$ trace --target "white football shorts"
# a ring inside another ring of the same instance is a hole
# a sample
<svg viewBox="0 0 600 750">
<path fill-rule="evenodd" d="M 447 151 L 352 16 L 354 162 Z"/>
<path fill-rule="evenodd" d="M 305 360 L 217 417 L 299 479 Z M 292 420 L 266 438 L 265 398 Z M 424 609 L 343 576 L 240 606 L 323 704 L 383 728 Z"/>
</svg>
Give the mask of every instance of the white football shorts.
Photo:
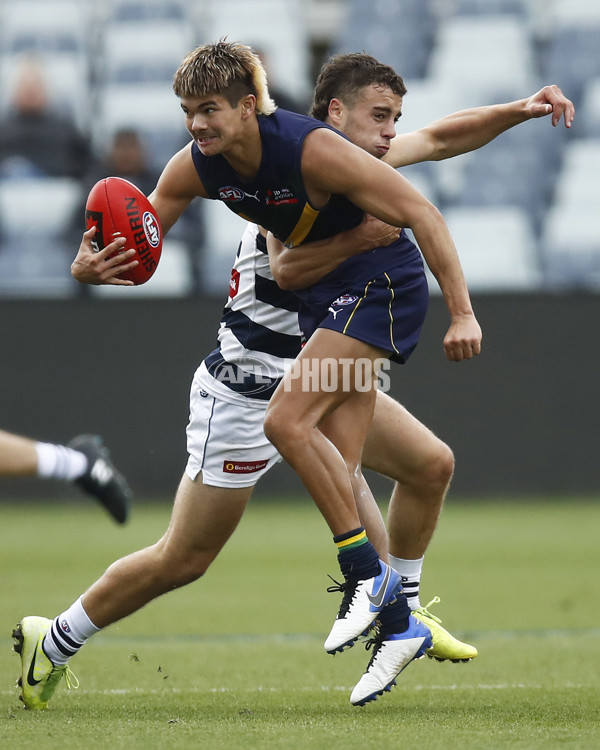
<svg viewBox="0 0 600 750">
<path fill-rule="evenodd" d="M 190 417 L 187 429 L 187 449 L 189 455 L 185 473 L 194 482 L 201 471 L 203 484 L 225 488 L 235 488 L 252 487 L 273 466 L 281 460 L 281 456 L 265 436 L 263 426 L 265 413 L 268 402 L 264 402 L 264 408 L 249 407 L 239 403 L 227 401 L 208 392 L 203 384 L 203 374 L 199 368 L 192 383 L 190 397 Z M 204 374 L 205 379 L 211 375 Z"/>
</svg>

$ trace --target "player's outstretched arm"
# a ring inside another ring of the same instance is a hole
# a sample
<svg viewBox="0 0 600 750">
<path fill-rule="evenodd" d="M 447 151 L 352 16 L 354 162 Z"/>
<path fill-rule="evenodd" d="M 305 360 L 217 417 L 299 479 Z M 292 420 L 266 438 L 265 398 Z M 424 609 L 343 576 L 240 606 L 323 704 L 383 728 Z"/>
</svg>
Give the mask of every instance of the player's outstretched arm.
<svg viewBox="0 0 600 750">
<path fill-rule="evenodd" d="M 457 112 L 435 121 L 429 125 L 414 132 L 398 135 L 392 140 L 389 152 L 384 158 L 387 163 L 396 168 L 424 161 L 445 159 L 475 150 L 485 145 L 507 130 L 528 120 L 551 115 L 551 124 L 556 127 L 563 118 L 565 127 L 570 128 L 575 115 L 575 109 L 573 104 L 555 84 L 544 87 L 528 98 L 507 103 L 480 107 Z"/>
<path fill-rule="evenodd" d="M 397 227 L 389 225 L 365 213 L 362 223 L 356 228 L 339 233 L 328 239 L 304 244 L 295 248 L 287 248 L 269 232 L 267 236 L 267 246 L 271 271 L 280 288 L 287 290 L 303 289 L 314 284 L 337 267 L 345 260 L 355 255 L 380 247 L 389 245 L 398 238 L 401 230 Z"/>
</svg>

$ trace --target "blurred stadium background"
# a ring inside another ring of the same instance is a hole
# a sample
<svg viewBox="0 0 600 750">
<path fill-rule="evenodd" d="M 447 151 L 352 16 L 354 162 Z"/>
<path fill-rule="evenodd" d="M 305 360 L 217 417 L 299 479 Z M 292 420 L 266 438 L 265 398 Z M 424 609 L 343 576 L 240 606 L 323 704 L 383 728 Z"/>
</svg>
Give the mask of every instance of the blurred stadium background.
<svg viewBox="0 0 600 750">
<path fill-rule="evenodd" d="M 275 94 L 306 108 L 316 73 L 330 52 L 366 50 L 402 73 L 408 88 L 399 129 L 406 132 L 457 109 L 525 97 L 547 83 L 557 83 L 575 103 L 578 115 L 571 131 L 541 119 L 516 127 L 479 152 L 443 163 L 415 166 L 402 172 L 443 211 L 455 238 L 484 331 L 484 355 L 476 362 L 456 367 L 443 362 L 440 345 L 446 323 L 443 305 L 435 295 L 422 343 L 408 367 L 394 372 L 394 394 L 454 447 L 458 462 L 455 489 L 466 494 L 596 492 L 600 481 L 596 451 L 600 405 L 597 389 L 600 293 L 600 234 L 598 230 L 600 139 L 600 3 L 591 0 L 175 0 L 0 0 L 0 118 L 8 114 L 21 62 L 33 54 L 41 61 L 53 106 L 70 115 L 89 142 L 94 158 L 101 162 L 116 131 L 130 127 L 140 133 L 150 167 L 158 171 L 187 138 L 170 79 L 182 56 L 194 46 L 226 35 L 262 50 Z M 159 271 L 150 283 L 138 289 L 78 288 L 68 270 L 76 249 L 80 208 L 89 187 L 82 177 L 26 174 L 14 166 L 0 175 L 0 426 L 51 441 L 89 430 L 102 432 L 139 494 L 171 493 L 184 465 L 188 386 L 195 367 L 212 347 L 243 222 L 213 202 L 191 208 L 183 230 L 168 239 Z M 266 489 L 296 488 L 295 477 L 282 466 L 265 483 Z M 5 483 L 1 494 L 39 493 L 39 484 Z"/>
</svg>

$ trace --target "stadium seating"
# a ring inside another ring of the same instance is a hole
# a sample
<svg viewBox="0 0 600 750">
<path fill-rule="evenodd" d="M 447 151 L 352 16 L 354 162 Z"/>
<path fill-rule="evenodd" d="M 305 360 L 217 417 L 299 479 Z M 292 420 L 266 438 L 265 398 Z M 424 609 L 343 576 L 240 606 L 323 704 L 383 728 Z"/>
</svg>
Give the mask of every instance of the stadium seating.
<svg viewBox="0 0 600 750">
<path fill-rule="evenodd" d="M 454 200 L 457 206 L 520 206 L 528 211 L 536 233 L 541 225 L 546 208 L 552 197 L 552 188 L 558 167 L 558 155 L 562 149 L 557 148 L 562 131 L 554 132 L 547 121 L 534 121 L 509 130 L 481 149 L 471 155 L 465 166 L 460 187 Z M 549 135 L 553 137 L 554 142 L 550 143 Z"/>
<path fill-rule="evenodd" d="M 100 89 L 99 116 L 95 124 L 94 139 L 98 150 L 104 150 L 116 130 L 125 127 L 133 127 L 142 135 L 146 152 L 152 165 L 155 169 L 161 170 L 176 151 L 189 141 L 182 114 L 176 98 L 170 86 L 149 83 L 144 85 L 136 84 L 117 84 L 105 86 Z"/>
<path fill-rule="evenodd" d="M 40 0 L 22 0 L 0 5 L 0 111 L 6 108 L 15 79 L 23 58 L 34 56 L 44 65 L 50 95 L 56 106 L 68 108 L 81 128 L 88 121 L 91 113 L 90 79 L 92 54 L 89 39 L 92 35 L 93 19 L 90 6 L 77 0 L 61 0 L 51 3 Z"/>
<path fill-rule="evenodd" d="M 68 225 L 72 217 L 73 211 L 81 199 L 81 188 L 77 180 L 69 178 L 61 178 L 42 177 L 35 178 L 0 180 L 0 213 L 2 217 L 2 230 L 4 235 L 9 237 L 38 236 L 55 237 L 61 234 Z"/>
<path fill-rule="evenodd" d="M 274 86 L 288 92 L 292 97 L 302 100 L 313 93 L 309 82 L 309 42 L 304 0 L 254 0 L 250 3 L 246 0 L 211 0 L 205 7 L 203 42 L 213 42 L 227 35 L 228 41 L 241 41 L 263 52 L 269 76 Z"/>
<path fill-rule="evenodd" d="M 64 296 L 74 293 L 76 284 L 70 274 L 70 265 L 74 256 L 74 249 L 65 244 L 65 233 L 73 218 L 73 213 L 81 200 L 81 188 L 77 181 L 67 178 L 30 178 L 21 180 L 0 180 L 0 219 L 1 229 L 0 262 L 0 295 Z"/>
<path fill-rule="evenodd" d="M 584 137 L 595 138 L 600 137 L 600 75 L 588 80 L 584 85 L 582 97 L 582 103 L 578 113 L 578 124 Z"/>
<path fill-rule="evenodd" d="M 189 4 L 183 0 L 109 0 L 106 4 L 105 20 L 110 23 L 123 22 L 133 22 L 137 23 L 156 20 L 169 21 L 189 21 L 188 8 Z"/>
<path fill-rule="evenodd" d="M 338 52 L 364 51 L 375 56 L 383 62 L 390 65 L 404 77 L 420 78 L 424 76 L 433 42 L 436 25 L 435 17 L 429 3 L 418 0 L 405 0 L 401 3 L 391 0 L 375 0 L 367 4 L 362 0 L 350 0 L 345 22 L 333 51 Z"/>
<path fill-rule="evenodd" d="M 96 104 L 98 116 L 94 121 L 93 139 L 97 152 L 103 152 L 117 128 L 132 127 L 141 132 L 153 167 L 160 170 L 187 139 L 181 112 L 171 88 L 174 73 L 184 56 L 197 44 L 196 31 L 184 4 L 176 0 L 164 3 L 153 0 L 142 3 L 131 0 L 112 0 L 105 9 L 105 17 L 98 35 L 96 66 Z"/>
<path fill-rule="evenodd" d="M 174 73 L 182 59 L 195 45 L 196 41 L 192 28 L 185 21 L 173 20 L 150 20 L 143 23 L 118 21 L 109 22 L 105 27 L 100 48 L 102 83 L 107 84 L 123 83 L 130 84 L 149 82 L 154 85 L 162 85 L 168 88 Z"/>
<path fill-rule="evenodd" d="M 593 206 L 571 203 L 566 205 L 556 204 L 548 211 L 541 243 L 544 267 L 544 279 L 546 288 L 564 290 L 576 288 L 600 292 L 600 234 L 598 230 L 597 203 Z"/>
<path fill-rule="evenodd" d="M 482 101 L 486 102 L 497 97 L 523 96 L 532 90 L 537 80 L 532 73 L 535 69 L 532 51 L 526 28 L 518 17 L 502 14 L 494 16 L 481 15 L 473 16 L 458 16 L 447 20 L 439 28 L 426 75 L 455 89 L 459 86 L 463 89 L 469 90 Z"/>
<path fill-rule="evenodd" d="M 570 143 L 565 147 L 562 168 L 556 182 L 554 201 L 558 207 L 565 207 L 573 205 L 584 206 L 597 212 L 600 205 L 600 139 L 579 139 Z"/>
<path fill-rule="evenodd" d="M 440 199 L 437 183 L 433 175 L 432 165 L 428 163 L 412 165 L 399 169 L 400 173 L 418 190 L 429 200 L 436 205 Z"/>
<path fill-rule="evenodd" d="M 421 79 L 404 79 L 408 91 L 404 98 L 402 115 L 396 126 L 397 133 L 405 133 L 417 130 L 448 114 L 480 103 L 472 92 L 449 86 L 445 82 L 427 78 Z M 439 201 L 446 202 L 453 198 L 458 190 L 469 155 L 464 155 L 453 159 L 440 162 L 433 165 L 419 165 L 419 170 L 427 169 L 434 186 L 435 193 Z"/>
<path fill-rule="evenodd" d="M 45 81 L 47 85 L 48 94 L 54 108 L 68 112 L 80 128 L 85 129 L 89 124 L 92 105 L 89 86 L 89 76 L 86 68 L 82 67 L 78 58 L 66 55 L 48 54 L 41 57 Z M 23 54 L 0 56 L 0 115 L 7 109 L 20 72 Z"/>
<path fill-rule="evenodd" d="M 365 50 L 398 69 L 408 87 L 398 131 L 409 132 L 457 109 L 529 95 L 543 83 L 556 82 L 575 103 L 578 111 L 573 129 L 551 128 L 546 120 L 519 126 L 478 152 L 439 163 L 414 166 L 401 171 L 445 213 L 477 211 L 489 218 L 488 209 L 511 212 L 517 209 L 522 219 L 511 218 L 512 226 L 526 226 L 521 245 L 537 244 L 524 266 L 540 285 L 579 285 L 593 277 L 595 248 L 588 203 L 598 204 L 598 170 L 579 168 L 575 162 L 595 163 L 590 142 L 600 137 L 600 2 L 596 0 L 401 0 L 334 0 L 340 16 L 328 52 Z M 180 0 L 0 0 L 0 115 L 7 106 L 21 56 L 34 52 L 42 58 L 55 105 L 69 108 L 82 128 L 93 127 L 94 150 L 102 154 L 116 128 L 130 125 L 141 132 L 154 167 L 161 169 L 172 154 L 189 139 L 169 82 L 183 55 L 197 44 L 227 36 L 250 44 L 264 53 L 271 82 L 304 102 L 310 93 L 310 23 L 319 3 L 294 0 L 205 0 L 201 4 Z M 243 224 L 221 207 L 206 203 L 207 226 L 201 250 L 205 265 L 200 274 L 208 287 L 226 279 Z M 22 213 L 7 214 L 7 198 L 0 200 L 0 225 L 4 225 L 5 241 L 0 254 L 0 276 L 8 277 L 10 261 L 27 271 L 28 261 L 9 246 L 6 238 Z M 176 249 L 162 288 L 186 293 L 185 274 Z M 477 267 L 471 278 L 482 288 L 495 288 L 504 277 L 499 271 Z M 493 277 L 487 283 L 479 275 L 486 272 Z M 73 292 L 69 281 L 64 293 Z"/>
<path fill-rule="evenodd" d="M 541 273 L 534 235 L 528 213 L 521 208 L 509 206 L 493 206 L 484 208 L 449 208 L 444 214 L 458 251 L 469 288 L 473 291 L 524 291 L 538 288 L 541 281 Z"/>
<path fill-rule="evenodd" d="M 529 8 L 529 4 L 528 0 L 451 0 L 446 5 L 452 14 L 457 16 L 487 14 L 493 15 L 504 14 L 518 15 L 524 17 L 528 16 Z"/>
<path fill-rule="evenodd" d="M 600 22 L 600 17 L 586 22 L 576 23 L 572 17 L 553 27 L 546 51 L 542 57 L 541 63 L 544 80 L 558 84 L 569 96 L 577 106 L 581 103 L 586 83 L 591 78 L 600 76 Z"/>
<path fill-rule="evenodd" d="M 205 231 L 205 238 L 203 260 L 203 280 L 206 288 L 214 290 L 221 290 L 226 294 L 232 265 L 240 242 L 241 237 L 247 222 L 234 214 L 218 202 L 214 201 L 205 201 L 203 216 Z"/>
<path fill-rule="evenodd" d="M 86 35 L 90 22 L 91 5 L 74 0 L 55 0 L 51 3 L 44 0 L 21 0 L 13 2 L 4 2 L 1 9 L 2 19 L 0 26 L 0 54 L 18 54 L 24 51 L 35 51 L 42 54 L 51 53 L 86 56 Z"/>
<path fill-rule="evenodd" d="M 550 23 L 554 26 L 572 25 L 583 26 L 590 24 L 596 24 L 600 22 L 600 5 L 594 0 L 554 0 L 549 3 L 546 2 L 540 3 L 543 11 L 548 17 Z"/>
</svg>

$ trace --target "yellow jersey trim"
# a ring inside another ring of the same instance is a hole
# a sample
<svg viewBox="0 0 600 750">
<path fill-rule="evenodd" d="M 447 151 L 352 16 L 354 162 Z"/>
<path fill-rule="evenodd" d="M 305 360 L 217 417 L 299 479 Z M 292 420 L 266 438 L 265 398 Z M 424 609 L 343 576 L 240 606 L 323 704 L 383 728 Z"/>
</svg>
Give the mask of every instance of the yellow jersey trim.
<svg viewBox="0 0 600 750">
<path fill-rule="evenodd" d="M 302 214 L 296 225 L 284 243 L 288 247 L 293 247 L 302 243 L 312 228 L 320 212 L 307 203 L 304 207 Z"/>
</svg>

